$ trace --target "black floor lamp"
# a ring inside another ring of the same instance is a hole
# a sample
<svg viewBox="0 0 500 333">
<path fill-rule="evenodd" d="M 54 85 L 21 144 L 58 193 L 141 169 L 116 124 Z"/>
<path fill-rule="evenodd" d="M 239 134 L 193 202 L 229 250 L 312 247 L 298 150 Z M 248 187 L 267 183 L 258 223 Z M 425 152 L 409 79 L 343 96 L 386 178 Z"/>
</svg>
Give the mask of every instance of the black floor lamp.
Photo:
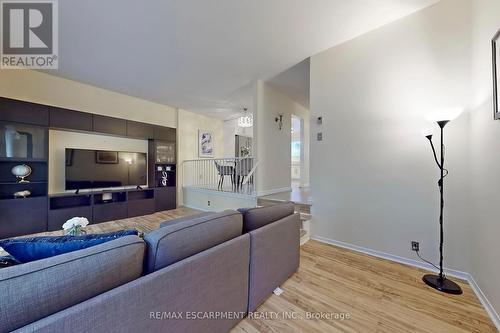
<svg viewBox="0 0 500 333">
<path fill-rule="evenodd" d="M 439 249 L 440 255 L 439 274 L 430 274 L 424 275 L 423 280 L 429 286 L 445 293 L 454 294 L 462 294 L 462 291 L 459 285 L 447 278 L 443 272 L 443 255 L 444 233 L 443 223 L 444 221 L 444 178 L 448 175 L 448 171 L 445 166 L 444 127 L 451 121 L 457 118 L 461 114 L 462 110 L 460 109 L 450 109 L 425 116 L 428 120 L 438 125 L 440 129 L 440 138 L 441 142 L 440 159 L 438 159 L 432 139 L 432 133 L 428 131 L 425 132 L 425 137 L 429 140 L 434 156 L 435 161 L 440 169 L 440 178 L 438 182 L 438 185 L 440 193 L 440 215 L 439 219 L 440 231 L 440 242 Z"/>
</svg>

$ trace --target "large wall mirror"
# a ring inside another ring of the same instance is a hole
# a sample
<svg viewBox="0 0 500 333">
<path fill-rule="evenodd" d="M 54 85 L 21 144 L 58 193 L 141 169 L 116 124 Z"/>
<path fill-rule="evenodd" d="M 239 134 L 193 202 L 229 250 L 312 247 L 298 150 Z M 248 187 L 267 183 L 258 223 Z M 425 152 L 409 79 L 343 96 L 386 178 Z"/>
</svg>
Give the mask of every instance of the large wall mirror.
<svg viewBox="0 0 500 333">
<path fill-rule="evenodd" d="M 493 95 L 494 117 L 496 120 L 500 119 L 500 111 L 499 107 L 500 103 L 500 96 L 499 89 L 498 78 L 500 78 L 500 47 L 499 43 L 500 37 L 500 29 L 495 35 L 492 40 L 492 49 L 493 71 Z"/>
</svg>

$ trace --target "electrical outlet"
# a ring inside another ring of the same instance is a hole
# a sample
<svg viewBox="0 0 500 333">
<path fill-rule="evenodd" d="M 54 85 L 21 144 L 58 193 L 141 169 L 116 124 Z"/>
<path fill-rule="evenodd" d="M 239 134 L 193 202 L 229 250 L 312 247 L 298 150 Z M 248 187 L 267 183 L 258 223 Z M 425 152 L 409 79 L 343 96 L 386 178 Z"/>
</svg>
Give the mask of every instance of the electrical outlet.
<svg viewBox="0 0 500 333">
<path fill-rule="evenodd" d="M 414 251 L 418 252 L 419 250 L 419 242 L 413 241 L 411 243 L 411 247 L 412 251 Z"/>
<path fill-rule="evenodd" d="M 207 205 L 210 206 L 211 204 L 211 202 L 209 201 L 207 201 Z"/>
</svg>

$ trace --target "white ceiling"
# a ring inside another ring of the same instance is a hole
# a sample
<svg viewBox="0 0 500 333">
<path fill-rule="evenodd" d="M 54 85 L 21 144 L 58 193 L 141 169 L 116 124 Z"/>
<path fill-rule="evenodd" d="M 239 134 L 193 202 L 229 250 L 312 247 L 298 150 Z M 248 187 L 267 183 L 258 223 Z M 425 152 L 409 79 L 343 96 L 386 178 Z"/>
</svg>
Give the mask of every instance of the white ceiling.
<svg viewBox="0 0 500 333">
<path fill-rule="evenodd" d="M 59 0 L 59 70 L 49 73 L 156 102 L 199 112 L 210 110 L 213 115 L 225 118 L 229 112 L 241 109 L 240 101 L 233 96 L 255 79 L 268 80 L 312 55 L 432 4 L 438 0 L 150 0 L 146 1 L 116 0 Z M 288 85 L 276 79 L 273 84 Z"/>
</svg>

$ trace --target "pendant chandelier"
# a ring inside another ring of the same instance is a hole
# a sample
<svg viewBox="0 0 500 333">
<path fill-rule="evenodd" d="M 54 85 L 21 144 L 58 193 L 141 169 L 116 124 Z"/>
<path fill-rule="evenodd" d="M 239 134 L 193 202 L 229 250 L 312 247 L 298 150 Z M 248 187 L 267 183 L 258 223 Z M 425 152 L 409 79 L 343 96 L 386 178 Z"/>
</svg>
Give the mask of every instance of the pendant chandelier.
<svg viewBox="0 0 500 333">
<path fill-rule="evenodd" d="M 241 127 L 245 128 L 252 127 L 253 125 L 253 116 L 252 114 L 247 112 L 247 108 L 244 108 L 244 112 L 243 116 L 239 117 L 238 120 L 238 126 Z"/>
</svg>

